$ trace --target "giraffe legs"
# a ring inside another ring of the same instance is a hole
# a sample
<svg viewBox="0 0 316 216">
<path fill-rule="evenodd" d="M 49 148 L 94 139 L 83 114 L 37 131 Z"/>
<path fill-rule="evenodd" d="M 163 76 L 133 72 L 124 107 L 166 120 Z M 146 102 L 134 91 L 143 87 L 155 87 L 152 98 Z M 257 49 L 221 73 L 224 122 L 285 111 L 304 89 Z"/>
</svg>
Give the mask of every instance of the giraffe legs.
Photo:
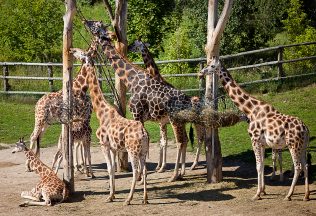
<svg viewBox="0 0 316 216">
<path fill-rule="evenodd" d="M 190 166 L 190 170 L 194 170 L 198 164 L 199 160 L 200 153 L 202 144 L 204 140 L 203 129 L 200 125 L 194 124 L 195 129 L 197 134 L 198 139 L 198 143 L 197 147 L 196 154 L 194 161 L 191 167 Z"/>
<path fill-rule="evenodd" d="M 260 195 L 261 193 L 266 194 L 265 192 L 264 177 L 264 146 L 260 143 L 257 141 L 253 141 L 252 145 L 256 160 L 256 166 L 258 177 L 258 188 L 256 194 L 252 199 L 255 200 L 259 200 L 261 199 Z"/>
<path fill-rule="evenodd" d="M 303 200 L 306 201 L 310 200 L 309 199 L 309 193 L 308 174 L 308 166 L 306 163 L 306 150 L 304 150 L 298 154 L 296 153 L 295 149 L 291 148 L 289 149 L 293 160 L 294 168 L 294 175 L 290 189 L 287 195 L 284 199 L 290 201 L 294 191 L 295 186 L 297 182 L 299 175 L 303 168 L 305 183 L 305 195 Z"/>
<path fill-rule="evenodd" d="M 274 180 L 276 175 L 275 176 L 277 168 L 276 168 L 277 166 L 276 161 L 278 158 L 279 168 L 280 168 L 279 171 L 280 178 L 279 181 L 283 182 L 284 180 L 284 178 L 282 168 L 282 149 L 272 149 L 272 170 L 273 168 L 271 179 Z"/>
<path fill-rule="evenodd" d="M 167 150 L 167 124 L 161 123 L 159 124 L 160 128 L 160 151 L 158 164 L 156 168 L 156 171 L 160 173 L 165 171 L 166 164 Z"/>
<path fill-rule="evenodd" d="M 172 124 L 176 140 L 177 146 L 177 153 L 175 165 L 174 172 L 173 176 L 169 179 L 169 183 L 170 182 L 177 180 L 179 177 L 178 171 L 180 158 L 182 159 L 182 166 L 181 175 L 183 176 L 185 173 L 185 155 L 187 143 L 187 138 L 185 128 L 185 126 L 181 124 L 182 125 L 177 125 L 173 123 Z"/>
<path fill-rule="evenodd" d="M 110 190 L 110 194 L 108 198 L 105 200 L 108 202 L 112 202 L 115 197 L 114 195 L 115 191 L 115 173 L 112 165 L 112 161 L 111 157 L 109 144 L 101 144 L 101 149 L 105 157 L 106 163 L 107 163 L 107 167 L 109 175 Z"/>
</svg>

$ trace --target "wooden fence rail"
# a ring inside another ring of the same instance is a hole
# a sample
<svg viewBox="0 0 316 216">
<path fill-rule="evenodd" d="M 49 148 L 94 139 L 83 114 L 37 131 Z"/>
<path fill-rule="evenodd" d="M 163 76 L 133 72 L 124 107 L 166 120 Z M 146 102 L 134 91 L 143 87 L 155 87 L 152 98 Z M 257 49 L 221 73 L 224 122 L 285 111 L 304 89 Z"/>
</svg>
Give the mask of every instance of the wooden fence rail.
<svg viewBox="0 0 316 216">
<path fill-rule="evenodd" d="M 48 92 L 21 91 L 11 91 L 11 87 L 9 83 L 9 79 L 16 80 L 48 80 L 49 90 L 54 92 L 54 80 L 62 80 L 62 77 L 54 77 L 53 67 L 62 67 L 62 63 L 36 63 L 14 62 L 0 62 L 0 66 L 4 67 L 3 68 L 3 76 L 0 75 L 0 79 L 2 79 L 3 85 L 3 89 L 0 93 L 13 94 L 44 94 Z M 230 71 L 246 69 L 255 68 L 266 66 L 278 66 L 278 76 L 274 78 L 258 80 L 253 81 L 245 83 L 241 83 L 242 85 L 247 84 L 259 83 L 272 81 L 287 77 L 283 69 L 283 64 L 291 63 L 300 61 L 304 61 L 316 59 L 316 56 L 310 56 L 287 60 L 283 60 L 283 55 L 284 49 L 299 46 L 306 46 L 316 44 L 316 42 L 307 42 L 303 43 L 278 46 L 243 52 L 235 54 L 222 56 L 220 58 L 224 60 L 239 57 L 243 57 L 249 55 L 273 51 L 277 51 L 277 60 L 255 64 L 229 68 L 227 69 Z M 47 77 L 23 76 L 9 76 L 9 66 L 40 66 L 47 67 Z M 206 58 L 195 58 L 193 59 L 185 59 L 171 60 L 157 61 L 156 64 L 163 64 L 186 63 L 196 63 L 200 65 L 201 70 L 206 62 Z M 198 75 L 190 73 L 185 74 L 166 74 L 162 77 L 195 77 Z M 106 80 L 106 79 L 99 76 L 99 82 L 102 86 L 102 82 Z M 188 92 L 189 91 L 196 91 L 199 89 L 183 89 L 182 91 Z M 301 75 L 290 76 L 293 77 L 310 75 L 312 74 L 303 74 Z M 134 62 L 134 64 L 141 65 L 144 63 L 142 62 Z M 81 65 L 79 64 L 74 64 L 75 68 Z M 96 64 L 96 66 L 104 66 L 104 64 Z"/>
</svg>

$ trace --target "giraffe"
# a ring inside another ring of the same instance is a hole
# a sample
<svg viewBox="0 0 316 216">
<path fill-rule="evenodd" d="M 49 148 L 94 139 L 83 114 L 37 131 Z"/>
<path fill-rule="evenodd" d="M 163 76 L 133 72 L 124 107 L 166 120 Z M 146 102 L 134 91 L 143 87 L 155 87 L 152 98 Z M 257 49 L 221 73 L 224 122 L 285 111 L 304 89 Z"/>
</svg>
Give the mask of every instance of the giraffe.
<svg viewBox="0 0 316 216">
<path fill-rule="evenodd" d="M 87 177 L 95 178 L 94 174 L 93 173 L 91 162 L 91 151 L 90 153 L 91 136 L 92 130 L 90 126 L 90 118 L 87 119 L 83 121 L 85 122 L 73 122 L 72 129 L 72 136 L 74 140 L 74 147 L 75 157 L 74 155 L 75 163 L 75 169 L 77 169 L 77 171 L 80 171 L 79 168 L 78 156 L 81 156 L 82 166 L 83 166 L 83 170 L 86 174 Z M 54 169 L 55 164 L 57 163 L 55 170 L 55 173 L 57 173 L 61 163 L 62 159 L 62 135 L 61 133 L 59 138 L 58 145 L 58 150 L 55 154 L 52 165 L 52 169 Z"/>
<path fill-rule="evenodd" d="M 54 171 L 44 164 L 31 150 L 26 147 L 25 143 L 21 137 L 12 151 L 12 153 L 20 152 L 24 152 L 27 159 L 29 161 L 30 167 L 35 173 L 39 174 L 40 178 L 40 182 L 30 191 L 23 191 L 20 197 L 32 200 L 34 201 L 26 201 L 19 206 L 37 205 L 42 206 L 51 206 L 53 201 L 57 201 L 62 202 L 66 200 L 69 195 L 69 191 L 65 183 L 61 180 L 58 177 L 54 172 Z"/>
<path fill-rule="evenodd" d="M 299 119 L 295 117 L 283 114 L 278 111 L 272 106 L 255 98 L 244 91 L 236 82 L 217 58 L 213 58 L 212 62 L 205 68 L 201 70 L 199 76 L 215 73 L 217 74 L 229 96 L 239 109 L 247 115 L 249 122 L 248 132 L 250 136 L 256 160 L 256 165 L 258 176 L 258 188 L 253 200 L 257 200 L 261 199 L 260 194 L 265 194 L 264 171 L 264 156 L 265 146 L 271 147 L 273 149 L 281 149 L 288 147 L 291 154 L 294 166 L 294 175 L 290 189 L 284 200 L 291 200 L 292 195 L 301 170 L 304 170 L 305 186 L 305 195 L 303 200 L 309 200 L 308 167 L 306 164 L 306 152 L 309 141 L 309 131 L 306 125 Z"/>
<path fill-rule="evenodd" d="M 62 91 L 49 93 L 41 97 L 37 102 L 35 108 L 35 125 L 32 133 L 30 139 L 30 148 L 33 149 L 34 148 L 34 144 L 36 141 L 35 150 L 35 154 L 39 156 L 40 154 L 40 141 L 41 137 L 49 126 L 51 124 L 55 122 L 63 122 L 63 100 Z M 90 147 L 91 135 L 87 133 L 81 133 L 86 129 L 91 130 L 89 125 L 92 111 L 90 98 L 86 94 L 87 89 L 81 88 L 79 80 L 82 79 L 81 70 L 77 76 L 73 83 L 74 106 L 73 115 L 73 130 L 72 134 L 76 142 L 85 141 L 84 146 L 86 146 L 86 155 L 88 162 L 91 161 Z M 60 156 L 60 145 L 56 154 Z M 30 171 L 28 164 L 26 164 L 26 171 Z M 77 162 L 77 154 L 75 154 L 75 162 Z M 89 165 L 91 169 L 91 162 Z M 86 109 L 82 109 L 83 106 Z"/>
<path fill-rule="evenodd" d="M 143 201 L 144 205 L 148 203 L 146 175 L 146 158 L 149 148 L 149 135 L 141 122 L 127 119 L 121 116 L 115 108 L 108 103 L 104 97 L 97 80 L 94 64 L 90 56 L 90 51 L 94 52 L 91 50 L 86 53 L 79 49 L 74 48 L 70 50 L 73 53 L 74 57 L 82 61 L 84 65 L 83 69 L 84 79 L 81 80 L 82 85 L 88 86 L 90 91 L 90 95 L 92 99 L 93 108 L 99 121 L 99 127 L 97 130 L 96 134 L 100 142 L 101 148 L 106 160 L 110 183 L 110 194 L 106 201 L 113 201 L 115 190 L 115 171 L 113 168 L 115 160 L 116 151 L 127 151 L 131 162 L 133 173 L 133 179 L 129 195 L 124 204 L 129 205 L 134 193 L 136 181 L 138 177 L 138 167 L 139 169 L 139 174 L 142 173 L 143 184 L 144 190 Z"/>
<path fill-rule="evenodd" d="M 144 63 L 149 74 L 157 80 L 171 87 L 174 87 L 169 83 L 162 77 L 156 64 L 148 49 L 149 44 L 145 43 L 139 38 L 139 39 L 134 41 L 134 43 L 128 46 L 128 50 L 135 53 L 141 53 Z M 159 121 L 160 131 L 160 155 L 158 163 L 156 170 L 158 170 L 158 172 L 162 172 L 165 168 L 166 164 L 167 140 L 167 124 L 163 124 Z M 199 125 L 198 124 L 194 124 L 194 125 L 198 139 L 198 143 L 197 147 L 196 154 L 194 161 L 190 169 L 193 170 L 198 164 L 201 148 L 204 138 L 204 132 L 203 128 Z"/>
<path fill-rule="evenodd" d="M 127 59 L 120 55 L 112 44 L 112 33 L 108 31 L 103 23 L 99 21 L 85 21 L 85 24 L 95 37 L 98 42 L 102 47 L 102 49 L 109 62 L 120 79 L 131 93 L 131 98 L 129 103 L 129 107 L 134 119 L 142 122 L 143 123 L 148 120 L 163 122 L 170 122 L 174 132 L 177 146 L 177 152 L 175 166 L 173 174 L 169 181 L 170 182 L 178 179 L 185 175 L 185 162 L 186 150 L 188 139 L 185 128 L 185 123 L 181 122 L 176 122 L 171 118 L 170 114 L 176 110 L 189 108 L 194 106 L 198 103 L 198 98 L 194 97 L 189 97 L 182 92 L 151 77 L 144 69 L 130 63 Z M 181 162 L 180 175 L 178 174 L 180 158 L 181 158 Z"/>
</svg>

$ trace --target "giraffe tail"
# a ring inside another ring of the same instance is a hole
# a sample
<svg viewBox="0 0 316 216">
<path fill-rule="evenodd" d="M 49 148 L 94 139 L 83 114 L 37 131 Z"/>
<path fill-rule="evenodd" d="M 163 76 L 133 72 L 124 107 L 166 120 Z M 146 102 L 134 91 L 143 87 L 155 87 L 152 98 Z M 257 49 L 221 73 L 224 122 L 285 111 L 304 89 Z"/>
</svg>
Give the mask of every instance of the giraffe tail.
<svg viewBox="0 0 316 216">
<path fill-rule="evenodd" d="M 62 200 L 59 202 L 61 203 L 68 200 L 70 192 L 69 190 L 70 186 L 68 182 L 63 178 L 64 187 L 63 189 L 62 196 Z"/>
</svg>

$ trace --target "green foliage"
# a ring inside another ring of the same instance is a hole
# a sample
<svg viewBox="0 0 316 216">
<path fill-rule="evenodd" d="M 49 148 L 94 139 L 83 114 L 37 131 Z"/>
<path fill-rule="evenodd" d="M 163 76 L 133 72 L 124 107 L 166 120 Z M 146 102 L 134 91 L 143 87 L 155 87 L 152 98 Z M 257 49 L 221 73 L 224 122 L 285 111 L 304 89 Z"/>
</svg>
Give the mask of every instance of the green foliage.
<svg viewBox="0 0 316 216">
<path fill-rule="evenodd" d="M 303 10 L 302 6 L 302 2 L 299 0 L 290 0 L 290 7 L 287 8 L 287 18 L 283 20 L 284 26 L 290 43 L 296 43 L 309 42 L 316 41 L 316 28 L 310 25 L 310 20 L 308 20 L 307 15 Z M 307 56 L 311 56 L 316 55 L 316 45 L 311 45 L 305 46 L 294 47 L 290 49 L 286 49 L 284 55 L 286 59 L 293 59 Z M 285 66 L 288 74 L 297 74 L 298 67 L 302 71 L 306 72 L 306 70 L 315 71 L 315 60 L 313 61 L 309 61 L 299 62 L 291 64 Z"/>
<path fill-rule="evenodd" d="M 33 1 L 17 0 L 14 1 L 10 0 L 2 0 L 0 6 L 1 10 L 0 17 L 0 61 L 16 60 L 17 61 L 39 61 L 43 62 L 54 61 L 60 61 L 61 57 L 61 45 L 62 39 L 63 19 L 62 21 L 63 11 L 62 9 L 63 5 L 59 0 L 52 0 L 48 1 L 42 0 Z"/>
<path fill-rule="evenodd" d="M 165 18 L 168 17 L 171 12 L 174 8 L 174 0 L 128 0 L 128 40 L 133 41 L 141 36 L 143 40 L 148 43 L 152 44 L 152 50 L 155 55 L 159 47 L 161 40 L 165 33 Z"/>
</svg>

